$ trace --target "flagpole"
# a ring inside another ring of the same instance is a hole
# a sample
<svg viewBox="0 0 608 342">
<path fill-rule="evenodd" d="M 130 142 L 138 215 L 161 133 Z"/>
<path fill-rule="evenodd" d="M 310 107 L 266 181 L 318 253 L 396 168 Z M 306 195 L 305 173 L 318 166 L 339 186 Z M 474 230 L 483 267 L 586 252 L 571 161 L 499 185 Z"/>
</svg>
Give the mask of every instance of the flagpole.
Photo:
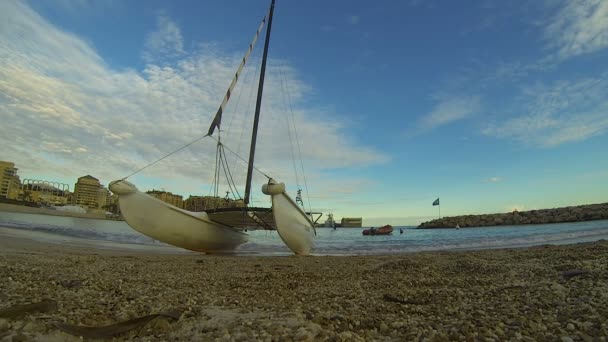
<svg viewBox="0 0 608 342">
<path fill-rule="evenodd" d="M 439 202 L 438 208 L 439 210 L 439 220 L 441 218 L 440 209 L 441 206 Z"/>
</svg>

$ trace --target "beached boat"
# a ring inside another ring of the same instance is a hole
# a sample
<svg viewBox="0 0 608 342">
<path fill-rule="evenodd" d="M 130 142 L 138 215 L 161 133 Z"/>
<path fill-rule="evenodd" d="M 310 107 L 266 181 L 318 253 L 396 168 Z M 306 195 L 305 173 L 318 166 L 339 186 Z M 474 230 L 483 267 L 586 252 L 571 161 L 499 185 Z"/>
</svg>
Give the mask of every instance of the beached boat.
<svg viewBox="0 0 608 342">
<path fill-rule="evenodd" d="M 392 234 L 394 228 L 390 225 L 386 225 L 378 228 L 373 227 L 368 229 L 363 230 L 362 234 L 365 235 L 388 235 Z"/>
<path fill-rule="evenodd" d="M 187 145 L 208 137 L 217 141 L 216 174 L 223 171 L 232 189 L 236 187 L 226 162 L 225 150 L 234 153 L 223 145 L 220 136 L 213 136 L 215 131 L 221 131 L 222 115 L 245 64 L 265 24 L 266 34 L 261 66 L 248 164 L 246 185 L 244 191 L 244 198 L 239 198 L 245 206 L 238 208 L 222 208 L 198 212 L 194 212 L 175 207 L 138 190 L 134 185 L 125 179 L 131 176 L 111 182 L 109 187 L 112 192 L 118 195 L 120 210 L 126 222 L 134 229 L 159 241 L 190 250 L 208 252 L 231 250 L 248 241 L 248 235 L 244 230 L 259 229 L 276 229 L 282 240 L 294 253 L 304 255 L 310 253 L 316 233 L 311 212 L 304 212 L 301 196 L 297 197 L 295 202 L 286 192 L 284 183 L 280 183 L 263 173 L 269 179 L 262 187 L 262 192 L 271 197 L 272 208 L 255 208 L 249 206 L 253 169 L 261 173 L 258 169 L 254 168 L 254 160 L 268 50 L 275 0 L 272 0 L 269 10 L 260 24 L 215 116 L 206 135 Z"/>
</svg>

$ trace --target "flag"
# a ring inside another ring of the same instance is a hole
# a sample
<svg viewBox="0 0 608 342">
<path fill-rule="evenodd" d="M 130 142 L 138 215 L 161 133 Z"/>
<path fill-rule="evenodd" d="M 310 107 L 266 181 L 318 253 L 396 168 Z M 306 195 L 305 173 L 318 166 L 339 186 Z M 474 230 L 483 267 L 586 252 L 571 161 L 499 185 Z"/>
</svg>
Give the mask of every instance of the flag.
<svg viewBox="0 0 608 342">
<path fill-rule="evenodd" d="M 438 197 L 432 204 L 434 206 L 439 205 L 440 203 L 440 201 Z"/>
</svg>

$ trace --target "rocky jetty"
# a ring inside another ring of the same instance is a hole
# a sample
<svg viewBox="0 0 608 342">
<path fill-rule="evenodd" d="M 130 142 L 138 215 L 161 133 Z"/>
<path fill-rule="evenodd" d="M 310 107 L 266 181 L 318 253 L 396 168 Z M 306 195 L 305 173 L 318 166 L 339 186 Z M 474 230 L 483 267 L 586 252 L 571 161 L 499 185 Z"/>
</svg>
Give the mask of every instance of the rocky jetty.
<svg viewBox="0 0 608 342">
<path fill-rule="evenodd" d="M 596 204 L 537 210 L 525 211 L 518 212 L 477 215 L 468 215 L 448 217 L 437 219 L 420 224 L 417 228 L 453 228 L 457 226 L 464 227 L 479 227 L 490 226 L 513 225 L 540 224 L 587 221 L 608 219 L 608 203 Z"/>
</svg>

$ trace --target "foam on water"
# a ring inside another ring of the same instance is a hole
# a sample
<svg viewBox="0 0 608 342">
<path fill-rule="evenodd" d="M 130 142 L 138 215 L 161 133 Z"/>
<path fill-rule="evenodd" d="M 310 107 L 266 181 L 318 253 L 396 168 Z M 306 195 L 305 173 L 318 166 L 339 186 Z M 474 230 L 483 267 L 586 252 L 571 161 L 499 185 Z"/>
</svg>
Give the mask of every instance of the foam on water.
<svg viewBox="0 0 608 342">
<path fill-rule="evenodd" d="M 509 226 L 478 228 L 446 229 L 414 229 L 406 226 L 403 234 L 399 234 L 399 227 L 395 227 L 394 235 L 382 236 L 365 236 L 361 234 L 362 229 L 318 229 L 313 255 L 365 255 L 428 251 L 467 250 L 522 247 L 547 244 L 563 244 L 594 241 L 608 238 L 608 220 L 596 221 L 526 226 Z M 182 250 L 154 240 L 133 230 L 124 221 L 113 221 L 19 213 L 0 212 L 0 226 L 11 228 L 14 234 L 29 232 L 26 237 L 49 242 L 71 243 L 97 241 L 99 245 L 111 248 L 116 246 L 132 248 L 145 248 L 149 250 L 178 251 Z M 239 247 L 234 254 L 239 255 L 292 255 L 275 231 L 250 231 L 250 242 Z"/>
</svg>

